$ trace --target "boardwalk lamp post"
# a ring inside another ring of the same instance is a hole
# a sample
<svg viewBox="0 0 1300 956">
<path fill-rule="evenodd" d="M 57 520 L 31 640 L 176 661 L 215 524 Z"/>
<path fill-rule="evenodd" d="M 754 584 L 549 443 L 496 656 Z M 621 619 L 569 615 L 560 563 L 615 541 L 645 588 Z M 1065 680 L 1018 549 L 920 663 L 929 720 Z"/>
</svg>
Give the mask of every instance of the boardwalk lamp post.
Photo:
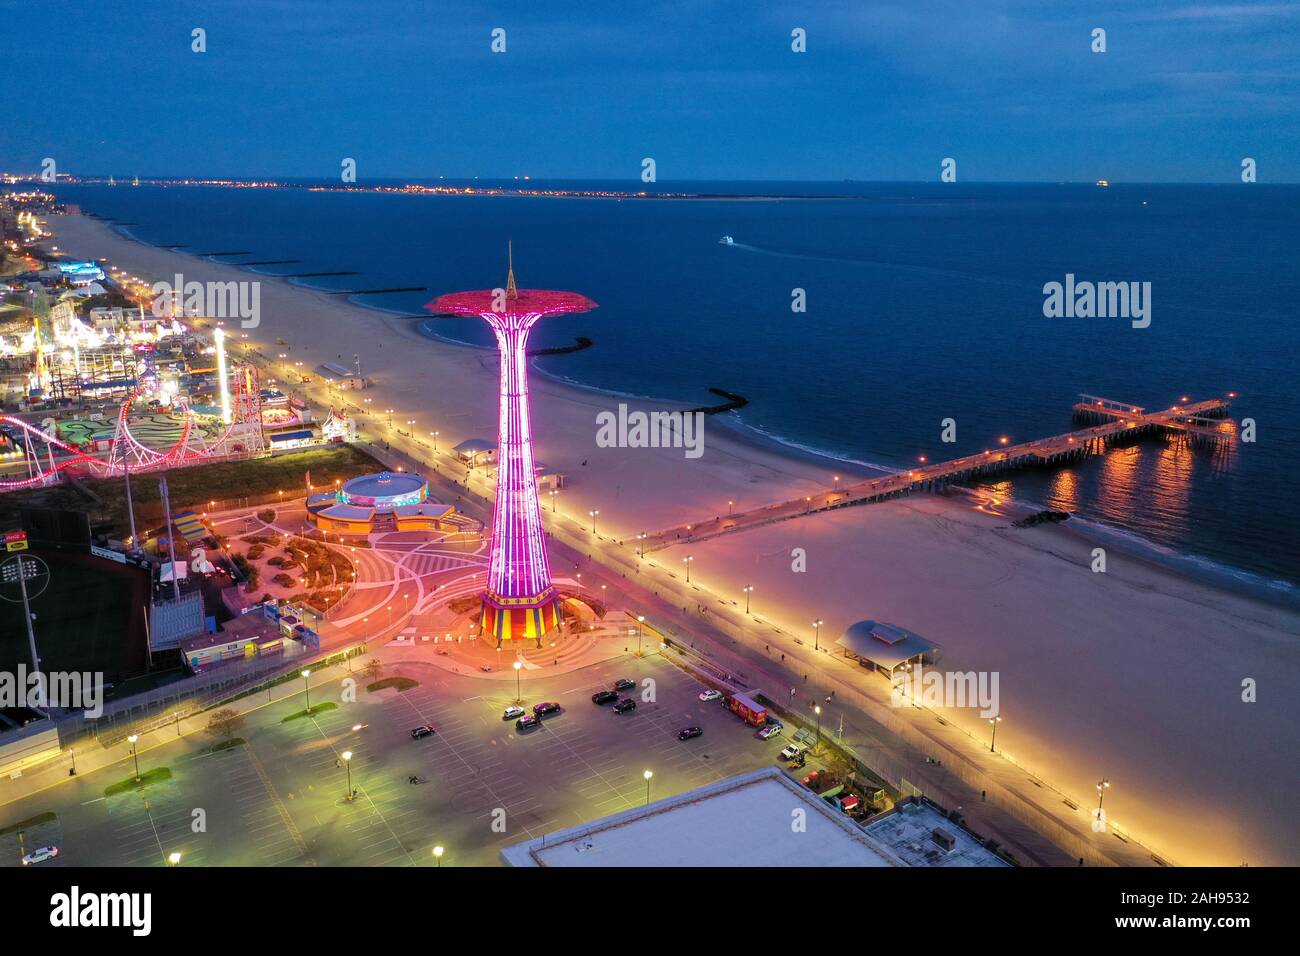
<svg viewBox="0 0 1300 956">
<path fill-rule="evenodd" d="M 745 593 L 746 605 L 745 612 L 748 616 L 750 612 L 750 596 L 755 587 L 751 584 L 742 589 Z"/>
<path fill-rule="evenodd" d="M 824 622 L 820 619 L 813 622 L 813 625 L 815 633 L 815 651 L 819 650 L 819 630 Z"/>
<path fill-rule="evenodd" d="M 437 862 L 437 866 L 441 868 L 441 860 L 445 849 L 441 846 L 435 846 L 433 849 L 433 855 Z"/>
<path fill-rule="evenodd" d="M 642 640 L 643 626 L 645 619 L 644 615 L 638 615 L 637 619 L 638 623 L 638 656 L 640 656 L 642 652 Z"/>
<path fill-rule="evenodd" d="M 694 556 L 687 556 L 682 559 L 686 567 L 686 583 L 690 583 L 690 566 Z"/>
<path fill-rule="evenodd" d="M 129 744 L 134 763 L 135 777 L 135 781 L 139 782 L 141 778 L 138 761 L 137 743 L 139 739 L 138 735 L 133 734 L 128 737 Z"/>
<path fill-rule="evenodd" d="M 816 718 L 816 742 L 815 749 L 819 749 L 821 736 L 820 733 L 821 713 L 821 709 L 820 705 L 814 705 L 814 711 Z"/>
<path fill-rule="evenodd" d="M 306 708 L 306 712 L 310 715 L 309 683 L 310 669 L 303 669 L 300 673 L 304 680 L 304 688 Z"/>
<path fill-rule="evenodd" d="M 346 799 L 350 801 L 353 799 L 353 790 L 351 785 L 350 766 L 350 762 L 353 756 L 352 751 L 345 751 L 340 755 L 347 772 L 347 788 Z"/>
<path fill-rule="evenodd" d="M 592 531 L 593 535 L 596 534 L 596 518 L 599 514 L 599 510 L 590 510 L 589 514 L 592 519 Z"/>
<path fill-rule="evenodd" d="M 988 719 L 992 729 L 992 737 L 990 747 L 990 752 L 995 752 L 997 724 L 1003 719 L 999 715 Z"/>
<path fill-rule="evenodd" d="M 1102 807 L 1105 792 L 1111 785 L 1108 779 L 1104 778 L 1097 783 L 1096 787 L 1099 797 L 1097 812 L 1098 819 L 1101 817 Z"/>
<path fill-rule="evenodd" d="M 653 776 L 653 772 L 647 768 L 643 774 L 646 784 L 646 804 L 648 805 L 650 801 L 650 782 Z"/>
<path fill-rule="evenodd" d="M 179 866 L 183 855 L 175 850 L 168 855 L 168 864 L 173 867 Z"/>
<path fill-rule="evenodd" d="M 517 692 L 516 703 L 520 702 L 522 698 L 521 691 L 521 677 L 522 663 L 519 661 L 515 661 L 513 667 L 516 673 L 517 683 Z"/>
</svg>

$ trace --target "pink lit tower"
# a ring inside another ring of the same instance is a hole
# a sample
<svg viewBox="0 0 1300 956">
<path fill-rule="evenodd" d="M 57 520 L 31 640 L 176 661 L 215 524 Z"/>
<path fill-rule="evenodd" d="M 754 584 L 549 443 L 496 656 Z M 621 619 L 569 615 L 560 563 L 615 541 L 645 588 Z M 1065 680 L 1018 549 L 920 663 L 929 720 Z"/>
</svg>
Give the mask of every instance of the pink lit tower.
<svg viewBox="0 0 1300 956">
<path fill-rule="evenodd" d="M 538 497 L 530 416 L 526 348 L 531 328 L 544 316 L 590 311 L 598 304 L 577 293 L 516 288 L 510 251 L 506 288 L 444 294 L 425 307 L 436 315 L 479 316 L 488 322 L 495 334 L 500 354 L 500 392 L 497 481 L 487 586 L 483 594 L 481 633 L 494 635 L 499 642 L 532 638 L 538 640 L 560 624 L 558 599 L 552 583 Z"/>
</svg>

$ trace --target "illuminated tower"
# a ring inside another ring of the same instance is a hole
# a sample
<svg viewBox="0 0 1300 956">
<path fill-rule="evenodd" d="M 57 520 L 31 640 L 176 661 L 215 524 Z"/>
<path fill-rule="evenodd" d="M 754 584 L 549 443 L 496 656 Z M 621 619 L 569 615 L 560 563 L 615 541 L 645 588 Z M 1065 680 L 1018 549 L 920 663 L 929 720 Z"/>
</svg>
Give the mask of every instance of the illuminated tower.
<svg viewBox="0 0 1300 956">
<path fill-rule="evenodd" d="M 498 641 L 541 637 L 559 624 L 558 598 L 552 585 L 537 489 L 528 392 L 526 346 L 531 329 L 542 316 L 589 311 L 598 305 L 577 293 L 516 288 L 511 256 L 505 288 L 445 294 L 426 306 L 433 314 L 482 317 L 495 332 L 500 354 L 500 392 L 497 484 L 487 585 L 483 595 L 482 632 L 494 634 Z"/>
</svg>

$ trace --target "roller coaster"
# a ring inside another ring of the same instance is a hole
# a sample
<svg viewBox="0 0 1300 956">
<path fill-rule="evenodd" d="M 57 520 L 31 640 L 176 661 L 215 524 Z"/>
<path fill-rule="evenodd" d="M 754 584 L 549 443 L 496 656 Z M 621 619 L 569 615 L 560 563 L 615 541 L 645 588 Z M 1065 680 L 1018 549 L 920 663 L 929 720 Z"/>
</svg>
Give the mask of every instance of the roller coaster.
<svg viewBox="0 0 1300 956">
<path fill-rule="evenodd" d="M 256 369 L 246 365 L 230 369 L 230 419 L 215 438 L 205 435 L 202 428 L 196 426 L 195 413 L 186 400 L 178 399 L 175 406 L 182 417 L 180 436 L 166 448 L 152 448 L 138 440 L 130 428 L 133 407 L 146 391 L 146 385 L 138 384 L 118 410 L 113 438 L 105 455 L 91 454 L 58 438 L 56 424 L 49 420 L 43 428 L 13 416 L 0 416 L 0 423 L 18 430 L 28 473 L 23 479 L 0 479 L 0 492 L 33 488 L 57 483 L 63 475 L 105 478 L 191 465 L 211 461 L 250 457 L 265 450 L 261 421 L 260 391 Z"/>
</svg>

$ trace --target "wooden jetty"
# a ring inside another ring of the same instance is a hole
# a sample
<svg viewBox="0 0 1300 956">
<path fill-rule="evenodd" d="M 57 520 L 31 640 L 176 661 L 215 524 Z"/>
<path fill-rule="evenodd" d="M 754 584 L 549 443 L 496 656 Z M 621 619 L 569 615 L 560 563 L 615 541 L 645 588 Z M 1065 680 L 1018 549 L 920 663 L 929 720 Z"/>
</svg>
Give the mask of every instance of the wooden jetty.
<svg viewBox="0 0 1300 956">
<path fill-rule="evenodd" d="M 1154 413 L 1140 406 L 1082 393 L 1073 408 L 1074 423 L 1088 426 L 1072 432 L 1000 448 L 939 463 L 935 463 L 793 499 L 638 536 L 636 543 L 639 555 L 682 543 L 697 541 L 826 510 L 889 499 L 918 491 L 937 492 L 950 485 L 974 484 L 1008 471 L 1034 467 L 1053 467 L 1103 453 L 1113 446 L 1130 444 L 1143 438 L 1165 436 L 1201 447 L 1224 449 L 1236 440 L 1236 425 L 1226 417 L 1230 400 L 1219 398 L 1180 404 Z"/>
</svg>

